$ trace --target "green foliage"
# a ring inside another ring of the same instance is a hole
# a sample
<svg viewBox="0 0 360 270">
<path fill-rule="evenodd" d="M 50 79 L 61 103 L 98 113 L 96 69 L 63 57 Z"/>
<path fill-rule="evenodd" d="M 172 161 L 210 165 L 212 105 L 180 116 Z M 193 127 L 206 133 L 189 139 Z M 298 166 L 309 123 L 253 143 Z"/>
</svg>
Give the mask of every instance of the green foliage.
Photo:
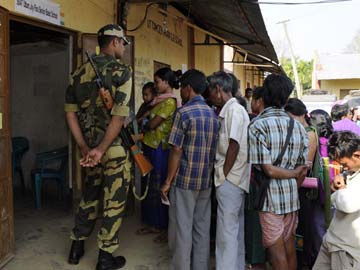
<svg viewBox="0 0 360 270">
<path fill-rule="evenodd" d="M 299 80 L 303 90 L 306 90 L 311 88 L 312 73 L 313 65 L 313 60 L 309 61 L 302 60 L 296 57 L 297 69 L 299 77 Z M 289 58 L 280 58 L 280 61 L 283 68 L 288 77 L 295 83 L 294 75 L 292 67 L 291 59 Z"/>
</svg>

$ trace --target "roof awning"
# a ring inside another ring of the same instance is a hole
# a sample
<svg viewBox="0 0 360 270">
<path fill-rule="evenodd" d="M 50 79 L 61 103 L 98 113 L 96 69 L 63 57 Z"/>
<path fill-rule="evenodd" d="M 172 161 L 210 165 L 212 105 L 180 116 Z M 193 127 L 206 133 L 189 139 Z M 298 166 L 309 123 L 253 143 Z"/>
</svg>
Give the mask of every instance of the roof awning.
<svg viewBox="0 0 360 270">
<path fill-rule="evenodd" d="M 130 3 L 149 2 L 168 3 L 190 18 L 196 25 L 220 38 L 219 45 L 225 44 L 233 47 L 239 53 L 245 57 L 248 62 L 262 70 L 272 72 L 283 72 L 279 64 L 277 56 L 267 32 L 262 16 L 260 8 L 256 0 L 252 3 L 249 1 L 244 2 L 240 0 L 201 0 L 153 1 L 129 0 Z"/>
</svg>

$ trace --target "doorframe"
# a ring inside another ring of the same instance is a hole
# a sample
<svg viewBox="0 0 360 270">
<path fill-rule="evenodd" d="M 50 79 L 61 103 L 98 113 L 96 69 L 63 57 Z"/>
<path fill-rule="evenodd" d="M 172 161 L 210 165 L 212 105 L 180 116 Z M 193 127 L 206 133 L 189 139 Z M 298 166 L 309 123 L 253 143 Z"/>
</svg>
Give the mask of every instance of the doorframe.
<svg viewBox="0 0 360 270">
<path fill-rule="evenodd" d="M 22 23 L 27 24 L 38 27 L 53 31 L 58 32 L 65 34 L 67 34 L 72 41 L 73 44 L 71 44 L 72 48 L 72 71 L 76 69 L 78 61 L 78 56 L 79 52 L 78 43 L 79 31 L 76 31 L 72 29 L 61 26 L 55 25 L 44 21 L 38 20 L 38 19 L 20 15 L 16 13 L 11 13 L 10 11 L 9 16 L 9 23 L 12 21 L 16 21 Z M 9 43 L 10 41 L 10 36 L 9 38 Z"/>
<path fill-rule="evenodd" d="M 11 135 L 9 119 L 10 119 L 10 107 L 9 103 L 10 97 L 10 40 L 9 17 L 9 11 L 6 9 L 0 6 L 0 10 L 5 13 L 4 19 L 6 20 L 0 22 L 5 29 L 4 42 L 4 51 L 1 51 L 0 53 L 4 55 L 5 59 L 4 64 L 5 65 L 4 72 L 4 77 L 2 78 L 4 81 L 4 109 L 2 117 L 5 117 L 5 119 L 0 119 L 4 125 L 0 131 L 0 138 L 5 138 L 5 162 L 6 166 L 3 180 L 5 181 L 5 188 L 7 188 L 6 192 L 8 193 L 7 199 L 8 199 L 6 208 L 8 207 L 8 213 L 9 239 L 9 249 L 5 256 L 1 258 L 0 265 L 0 269 L 10 261 L 15 255 L 14 219 L 13 202 L 11 159 Z M 0 220 L 2 221 L 6 219 Z"/>
<path fill-rule="evenodd" d="M 79 32 L 65 27 L 61 26 L 54 25 L 46 22 L 31 18 L 10 12 L 8 12 L 7 21 L 9 32 L 6 37 L 6 41 L 8 45 L 7 51 L 8 55 L 8 58 L 6 62 L 6 65 L 8 69 L 8 76 L 6 88 L 8 92 L 8 103 L 6 109 L 10 120 L 12 115 L 10 115 L 11 109 L 11 95 L 10 78 L 11 74 L 10 65 L 11 56 L 10 51 L 10 25 L 11 21 L 14 21 L 34 26 L 53 31 L 65 34 L 69 37 L 69 46 L 71 47 L 69 51 L 69 61 L 70 73 L 77 67 L 78 59 L 78 40 Z M 8 166 L 9 176 L 9 186 L 10 184 L 9 193 L 9 197 L 11 200 L 12 222 L 12 226 L 10 234 L 14 237 L 8 241 L 12 241 L 13 250 L 15 249 L 14 224 L 14 210 L 12 201 L 13 199 L 13 192 L 12 183 L 13 181 L 11 173 L 11 148 L 10 143 L 7 147 L 9 154 Z M 14 251 L 6 257 L 0 265 L 0 269 L 6 265 L 15 255 Z M 11 140 L 12 131 L 10 121 L 8 124 L 8 132 L 9 140 Z"/>
</svg>

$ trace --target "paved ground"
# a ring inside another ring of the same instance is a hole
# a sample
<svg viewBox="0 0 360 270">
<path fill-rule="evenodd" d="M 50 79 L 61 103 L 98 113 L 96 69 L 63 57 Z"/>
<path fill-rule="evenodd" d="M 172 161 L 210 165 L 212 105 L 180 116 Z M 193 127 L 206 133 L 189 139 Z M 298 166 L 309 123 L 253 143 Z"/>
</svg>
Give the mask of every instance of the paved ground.
<svg viewBox="0 0 360 270">
<path fill-rule="evenodd" d="M 15 200 L 15 227 L 16 257 L 5 266 L 4 270 L 22 270 L 26 269 L 47 270 L 86 270 L 95 269 L 98 251 L 96 244 L 96 234 L 93 234 L 91 238 L 86 242 L 86 253 L 78 266 L 72 266 L 66 263 L 70 245 L 69 232 L 73 225 L 73 216 L 71 212 L 64 209 L 63 204 L 59 204 L 49 199 L 45 202 L 42 210 L 35 210 L 31 197 L 21 201 Z M 120 233 L 120 238 L 121 242 L 120 247 L 115 254 L 124 255 L 127 259 L 127 265 L 122 269 L 127 270 L 163 270 L 168 269 L 168 251 L 167 244 L 157 244 L 152 241 L 154 237 L 153 235 L 137 236 L 134 232 L 140 227 L 139 216 L 133 215 L 124 220 Z"/>
<path fill-rule="evenodd" d="M 96 229 L 91 238 L 87 240 L 85 248 L 86 253 L 79 265 L 75 266 L 67 264 L 67 258 L 71 242 L 69 238 L 69 233 L 73 225 L 73 214 L 70 210 L 70 206 L 64 206 L 63 202 L 58 202 L 56 196 L 45 198 L 42 210 L 36 210 L 31 196 L 25 198 L 15 196 L 15 228 L 16 256 L 2 269 L 7 270 L 23 270 L 27 269 L 46 270 L 89 270 L 94 269 L 97 261 L 98 250 L 96 243 Z M 167 244 L 158 244 L 153 242 L 154 235 L 139 236 L 135 234 L 136 230 L 141 227 L 139 214 L 140 210 L 136 210 L 134 214 L 125 218 L 119 234 L 121 245 L 114 255 L 122 255 L 126 257 L 127 263 L 123 270 L 164 270 L 168 269 L 169 262 L 168 257 L 169 257 Z M 212 270 L 214 269 L 214 256 L 212 253 Z M 257 267 L 252 269 L 264 270 Z M 139 209 L 138 205 L 135 209 Z"/>
</svg>

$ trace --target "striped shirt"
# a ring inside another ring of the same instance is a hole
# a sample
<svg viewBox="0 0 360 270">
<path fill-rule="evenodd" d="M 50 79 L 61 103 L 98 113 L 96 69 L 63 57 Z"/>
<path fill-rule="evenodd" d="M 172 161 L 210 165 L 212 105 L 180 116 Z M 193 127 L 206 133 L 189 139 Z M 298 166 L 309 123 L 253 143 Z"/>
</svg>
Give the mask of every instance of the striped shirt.
<svg viewBox="0 0 360 270">
<path fill-rule="evenodd" d="M 219 126 L 218 119 L 214 112 L 205 102 L 201 96 L 196 96 L 189 101 L 177 111 L 175 117 L 169 139 L 169 144 L 182 148 L 183 152 L 181 158 L 179 170 L 175 179 L 175 183 L 176 187 L 188 190 L 203 190 L 211 187 L 211 174 L 214 163 L 217 137 Z"/>
<path fill-rule="evenodd" d="M 279 109 L 272 107 L 267 108 L 257 117 L 250 123 L 248 131 L 248 145 L 249 143 L 248 161 L 253 164 L 273 164 L 277 158 L 285 142 L 290 119 L 283 109 Z M 262 211 L 272 212 L 276 214 L 284 214 L 296 211 L 300 208 L 298 197 L 298 192 L 297 183 L 295 178 L 289 179 L 271 179 L 264 205 Z M 298 165 L 305 164 L 308 154 L 308 137 L 304 128 L 299 122 L 295 121 L 292 136 L 283 157 L 280 167 L 288 169 L 293 169 Z"/>
</svg>

